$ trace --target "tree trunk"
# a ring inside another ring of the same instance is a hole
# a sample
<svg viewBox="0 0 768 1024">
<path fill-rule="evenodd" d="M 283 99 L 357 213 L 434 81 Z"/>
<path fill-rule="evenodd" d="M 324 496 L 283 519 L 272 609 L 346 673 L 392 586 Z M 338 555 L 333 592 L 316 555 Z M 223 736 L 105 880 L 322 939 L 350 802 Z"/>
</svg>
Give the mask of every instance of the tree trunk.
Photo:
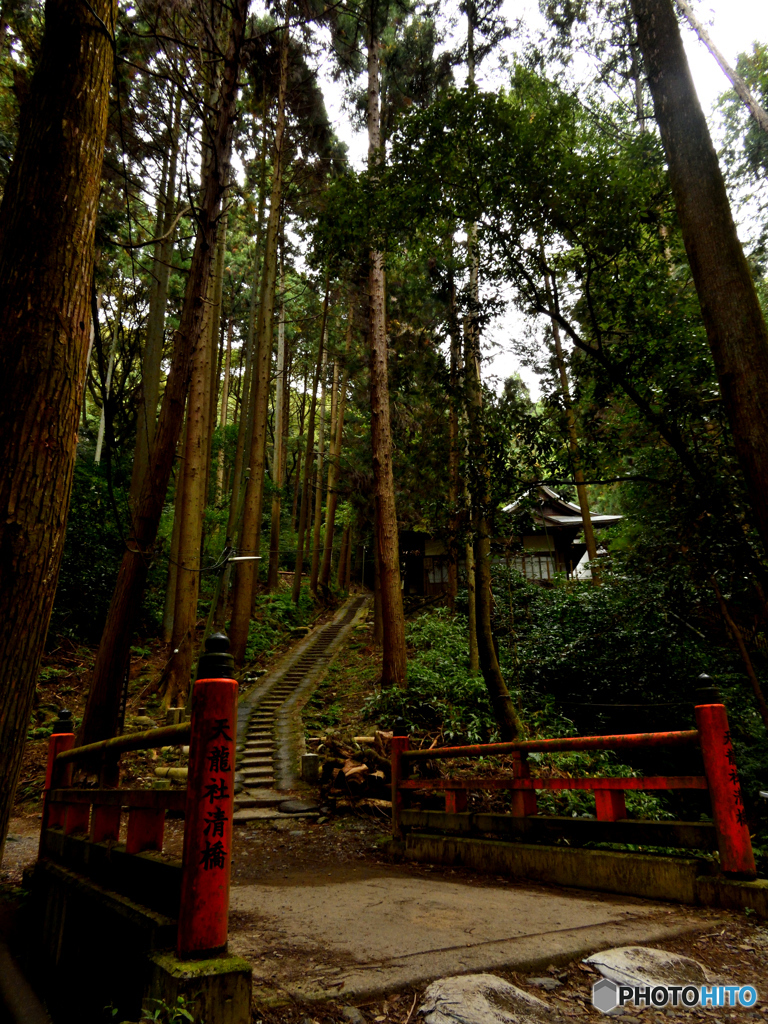
<svg viewBox="0 0 768 1024">
<path fill-rule="evenodd" d="M 167 171 L 165 167 L 158 202 L 156 242 L 154 248 L 146 339 L 142 365 L 142 388 L 137 413 L 137 435 L 130 494 L 131 509 L 136 507 L 142 482 L 146 474 L 150 452 L 154 439 L 158 406 L 164 335 L 165 316 L 167 303 L 176 216 L 176 191 L 181 111 L 181 92 L 171 94 L 170 148 Z"/>
<path fill-rule="evenodd" d="M 96 464 L 100 463 L 107 422 L 109 416 L 110 430 L 110 436 L 112 429 L 112 421 L 109 410 L 111 385 L 119 339 L 122 308 L 123 282 L 121 278 L 118 288 L 116 310 L 108 359 L 106 374 L 102 387 L 102 406 L 98 431 L 94 460 Z M 108 453 L 110 449 L 110 442 L 108 438 Z"/>
<path fill-rule="evenodd" d="M 458 530 L 459 464 L 459 374 L 461 363 L 461 347 L 459 327 L 456 312 L 456 302 L 454 276 L 451 269 L 449 281 L 450 367 L 449 432 L 449 500 L 451 507 L 448 547 L 448 606 L 451 611 L 455 611 L 455 603 L 458 590 Z"/>
<path fill-rule="evenodd" d="M 750 270 L 737 235 L 720 168 L 691 78 L 671 0 L 631 0 L 669 169 L 669 173 L 682 233 L 736 449 L 745 478 L 756 526 L 768 550 L 768 408 L 764 399 L 768 391 L 768 329 L 762 314 Z"/>
<path fill-rule="evenodd" d="M 746 83 L 728 63 L 723 55 L 713 42 L 703 24 L 699 21 L 690 5 L 684 0 L 677 0 L 678 6 L 702 42 L 716 61 L 730 82 L 734 90 L 745 105 L 753 118 L 762 131 L 768 133 L 768 114 L 751 93 Z"/>
<path fill-rule="evenodd" d="M 756 673 L 741 631 L 731 615 L 714 575 L 711 580 L 723 619 L 738 648 L 744 664 L 746 672 L 751 684 L 760 715 L 766 729 L 768 731 L 768 708 L 759 679 Z"/>
<path fill-rule="evenodd" d="M 474 673 L 479 671 L 480 665 L 478 645 L 477 622 L 477 596 L 475 552 L 473 543 L 467 543 L 465 547 L 465 568 L 468 602 L 468 640 L 469 662 L 470 671 Z"/>
<path fill-rule="evenodd" d="M 320 415 L 318 429 L 318 442 L 316 458 L 314 504 L 314 518 L 312 535 L 311 558 L 310 588 L 311 594 L 316 595 L 319 570 L 319 559 L 323 485 L 323 471 L 325 440 L 325 416 L 326 396 L 327 348 L 324 352 L 321 383 Z"/>
<path fill-rule="evenodd" d="M 313 383 L 313 388 L 307 422 L 307 438 L 297 538 L 296 559 L 292 589 L 292 601 L 297 604 L 299 600 L 304 556 L 304 539 L 308 520 L 310 501 L 310 485 L 314 444 L 314 430 L 317 390 L 323 361 L 324 347 L 329 297 L 328 282 L 326 277 L 326 288 L 323 306 L 319 348 Z"/>
<path fill-rule="evenodd" d="M 350 525 L 349 529 L 346 553 L 344 560 L 344 574 L 341 585 L 342 590 L 348 593 L 351 583 L 352 559 L 355 548 L 356 540 L 354 533 Z"/>
<path fill-rule="evenodd" d="M 261 249 L 266 193 L 267 144 L 266 123 L 266 97 L 265 93 L 258 212 L 256 222 L 256 236 L 254 250 L 254 264 L 245 351 L 245 365 L 241 403 L 241 410 L 233 471 L 226 544 L 230 545 L 234 542 L 237 526 L 237 518 L 243 492 L 243 465 L 246 452 L 250 453 L 253 427 L 255 351 L 254 339 L 261 278 Z M 225 580 L 222 590 L 222 598 L 225 606 L 230 569 L 228 564 L 225 574 Z"/>
<path fill-rule="evenodd" d="M 258 324 L 258 351 L 256 363 L 253 434 L 250 452 L 250 476 L 246 486 L 244 511 L 239 550 L 243 556 L 259 556 L 265 465 L 268 403 L 272 349 L 278 241 L 281 209 L 284 157 L 285 112 L 288 56 L 288 25 L 283 28 L 277 117 L 275 132 L 274 165 L 266 239 Z M 231 650 L 237 664 L 243 664 L 253 603 L 257 568 L 256 560 L 237 562 L 230 633 Z"/>
<path fill-rule="evenodd" d="M 588 495 L 581 464 L 575 418 L 558 322 L 553 318 L 551 322 L 555 347 L 555 355 L 560 379 L 563 404 L 565 409 L 570 451 L 573 466 L 579 506 L 581 511 L 588 556 L 591 563 L 592 582 L 596 587 L 600 582 L 597 561 L 597 547 L 589 507 Z M 553 279 L 547 265 L 543 246 L 540 241 L 547 299 L 551 307 L 554 308 L 553 289 Z"/>
<path fill-rule="evenodd" d="M 347 356 L 340 386 L 337 391 L 335 431 L 330 452 L 328 475 L 328 489 L 326 505 L 326 519 L 323 558 L 319 581 L 321 588 L 328 589 L 330 582 L 334 532 L 338 496 L 337 491 L 340 468 L 340 461 L 343 438 L 344 419 L 346 408 L 346 395 L 349 375 L 348 360 L 351 343 L 352 323 L 352 311 L 351 306 L 347 329 L 346 352 Z M 339 566 L 345 561 L 340 551 Z"/>
<path fill-rule="evenodd" d="M 221 434 L 221 446 L 218 453 L 216 483 L 216 503 L 220 506 L 223 499 L 224 485 L 225 451 L 225 440 L 228 417 L 229 392 L 231 363 L 231 353 L 234 319 L 230 316 L 227 322 L 226 341 L 219 426 Z"/>
<path fill-rule="evenodd" d="M 488 468 L 486 440 L 482 422 L 483 399 L 481 386 L 479 312 L 479 243 L 477 225 L 472 224 L 467 233 L 470 270 L 470 306 L 465 335 L 465 374 L 471 462 L 471 487 L 472 524 L 474 536 L 476 636 L 479 665 L 489 694 L 503 741 L 512 740 L 518 735 L 521 725 L 500 669 L 492 632 L 492 610 L 491 545 L 488 511 L 490 504 L 490 476 Z M 473 23 L 470 18 L 470 38 Z M 474 82 L 473 67 L 470 77 Z M 469 557 L 467 569 L 469 575 Z"/>
<path fill-rule="evenodd" d="M 350 545 L 350 526 L 346 525 L 343 530 L 337 570 L 337 586 L 342 592 L 345 588 L 346 571 L 347 561 Z"/>
<path fill-rule="evenodd" d="M 215 262 L 212 278 L 210 317 L 209 368 L 209 383 L 208 388 L 209 398 L 206 471 L 205 482 L 206 503 L 212 465 L 212 455 L 213 437 L 217 419 L 218 395 L 219 380 L 221 376 L 222 302 L 228 221 L 228 215 L 225 211 L 219 221 Z"/>
<path fill-rule="evenodd" d="M 232 9 L 228 46 L 223 61 L 222 82 L 215 124 L 209 136 L 213 154 L 197 214 L 198 227 L 178 331 L 175 335 L 172 362 L 165 389 L 149 469 L 143 484 L 135 518 L 134 534 L 123 557 L 98 651 L 81 733 L 81 742 L 86 743 L 114 735 L 117 727 L 121 690 L 133 633 L 182 424 L 192 351 L 199 341 L 203 318 L 205 286 L 210 274 L 217 220 L 227 180 L 231 147 L 231 127 L 235 117 L 241 51 L 245 33 L 247 0 L 237 0 Z"/>
<path fill-rule="evenodd" d="M 372 456 L 374 476 L 374 501 L 376 509 L 376 530 L 375 543 L 379 573 L 383 651 L 381 680 L 383 685 L 407 686 L 407 664 L 404 620 L 399 561 L 399 541 L 394 490 L 388 380 L 388 358 L 384 258 L 381 252 L 372 249 L 369 255 Z M 371 35 L 368 42 L 368 91 L 367 120 L 369 145 L 368 158 L 369 171 L 374 171 L 381 161 L 379 94 L 379 42 Z"/>
<path fill-rule="evenodd" d="M 272 501 L 268 580 L 268 590 L 273 591 L 278 588 L 281 523 L 281 491 L 284 483 L 285 413 L 288 398 L 287 389 L 287 367 L 288 359 L 286 345 L 285 314 L 285 269 L 283 252 L 280 289 L 280 309 L 278 331 L 278 348 L 274 418 L 275 430 L 272 477 L 274 491 Z"/>
<path fill-rule="evenodd" d="M 383 646 L 384 630 L 382 609 L 381 586 L 381 580 L 380 561 L 376 539 L 377 532 L 374 525 L 373 563 L 374 561 L 374 601 L 373 642 L 375 646 L 379 647 Z"/>
<path fill-rule="evenodd" d="M 297 446 L 297 451 L 295 467 L 294 489 L 291 516 L 291 533 L 295 534 L 298 528 L 298 503 L 301 481 L 302 449 L 302 442 L 304 430 L 305 411 L 307 394 L 308 374 L 308 365 L 305 365 L 301 402 L 299 412 Z"/>
<path fill-rule="evenodd" d="M 40 661 L 51 612 L 64 541 L 90 333 L 94 238 L 113 63 L 111 39 L 101 25 L 115 26 L 115 0 L 92 0 L 92 4 L 47 0 L 40 57 L 20 119 L 19 137 L 0 209 L 0 599 L 0 858 L 20 768 Z"/>
<path fill-rule="evenodd" d="M 182 480 L 184 459 L 182 450 L 182 458 L 178 469 L 174 500 L 174 515 L 169 556 L 169 562 L 163 613 L 163 641 L 170 644 L 173 632 L 174 615 L 178 574 L 179 543 L 183 489 Z M 186 438 L 186 430 L 182 428 L 183 434 Z"/>
<path fill-rule="evenodd" d="M 207 311 L 192 358 L 186 422 L 185 454 L 178 486 L 182 489 L 178 508 L 179 533 L 173 627 L 171 642 L 172 653 L 165 674 L 164 702 L 171 706 L 180 706 L 186 703 L 191 678 L 200 581 L 202 532 L 207 493 L 211 375 L 211 323 L 213 308 L 206 303 Z M 209 299 L 215 288 L 215 265 L 207 288 Z"/>
</svg>

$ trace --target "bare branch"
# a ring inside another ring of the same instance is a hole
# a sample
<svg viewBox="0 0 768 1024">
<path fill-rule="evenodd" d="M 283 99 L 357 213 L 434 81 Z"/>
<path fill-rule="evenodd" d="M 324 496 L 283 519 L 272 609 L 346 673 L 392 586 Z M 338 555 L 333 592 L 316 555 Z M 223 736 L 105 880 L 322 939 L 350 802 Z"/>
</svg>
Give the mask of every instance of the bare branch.
<svg viewBox="0 0 768 1024">
<path fill-rule="evenodd" d="M 730 82 L 738 96 L 746 106 L 759 127 L 768 135 L 768 114 L 751 93 L 746 83 L 728 63 L 723 55 L 715 45 L 704 26 L 697 18 L 687 0 L 675 0 L 684 16 L 699 38 L 714 58 Z"/>
</svg>

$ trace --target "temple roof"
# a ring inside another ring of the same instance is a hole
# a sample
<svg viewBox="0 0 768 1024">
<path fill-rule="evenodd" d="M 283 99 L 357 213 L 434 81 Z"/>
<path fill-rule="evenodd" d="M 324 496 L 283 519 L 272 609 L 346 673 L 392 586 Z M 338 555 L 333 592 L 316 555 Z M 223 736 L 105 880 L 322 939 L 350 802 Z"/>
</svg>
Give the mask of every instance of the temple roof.
<svg viewBox="0 0 768 1024">
<path fill-rule="evenodd" d="M 576 530 L 583 528 L 583 521 L 579 505 L 565 500 L 552 489 L 544 484 L 536 486 L 535 490 L 538 494 L 538 507 L 531 510 L 533 518 L 541 524 Z M 603 514 L 592 512 L 590 518 L 594 528 L 611 526 L 621 521 L 624 516 Z M 532 487 L 524 496 L 503 508 L 504 512 L 512 513 L 518 509 L 526 498 L 533 494 L 534 490 Z"/>
</svg>

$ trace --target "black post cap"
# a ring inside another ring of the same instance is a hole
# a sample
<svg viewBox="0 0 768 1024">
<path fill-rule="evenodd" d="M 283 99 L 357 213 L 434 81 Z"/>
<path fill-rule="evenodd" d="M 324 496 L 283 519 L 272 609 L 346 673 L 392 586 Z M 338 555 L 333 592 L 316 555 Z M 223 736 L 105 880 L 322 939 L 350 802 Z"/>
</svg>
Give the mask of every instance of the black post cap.
<svg viewBox="0 0 768 1024">
<path fill-rule="evenodd" d="M 697 677 L 696 702 L 697 705 L 710 704 L 721 704 L 722 700 L 718 689 L 714 682 L 709 675 L 702 673 Z"/>
<path fill-rule="evenodd" d="M 198 662 L 196 675 L 195 679 L 229 679 L 234 678 L 234 661 L 230 651 L 230 644 L 227 636 L 221 632 L 209 635 L 205 642 L 205 649 Z"/>
<path fill-rule="evenodd" d="M 64 709 L 58 710 L 58 720 L 54 723 L 51 734 L 74 733 L 74 723 L 72 717 L 72 711 Z"/>
<path fill-rule="evenodd" d="M 401 737 L 410 735 L 405 721 L 402 717 L 397 717 L 394 722 L 392 728 L 393 736 Z"/>
</svg>

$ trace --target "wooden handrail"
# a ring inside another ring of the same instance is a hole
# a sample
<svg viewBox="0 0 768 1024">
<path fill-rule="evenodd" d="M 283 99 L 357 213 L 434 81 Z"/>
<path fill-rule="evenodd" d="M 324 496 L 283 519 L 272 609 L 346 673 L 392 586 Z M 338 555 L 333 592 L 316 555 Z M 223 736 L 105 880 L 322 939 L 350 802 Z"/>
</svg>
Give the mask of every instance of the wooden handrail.
<svg viewBox="0 0 768 1024">
<path fill-rule="evenodd" d="M 169 726 L 119 736 L 63 751 L 56 756 L 55 761 L 57 766 L 99 754 L 114 753 L 168 746 L 180 745 L 190 737 L 191 731 L 190 721 Z"/>
<path fill-rule="evenodd" d="M 97 807 L 120 807 L 184 811 L 186 804 L 186 788 L 182 790 L 100 789 L 71 789 L 64 788 L 51 790 L 48 797 L 51 804 L 87 804 Z"/>
<path fill-rule="evenodd" d="M 697 730 L 583 737 L 570 737 L 525 741 L 518 741 L 437 748 L 404 750 L 399 756 L 404 761 L 430 760 L 437 758 L 448 758 L 494 756 L 516 752 L 555 752 L 572 750 L 609 749 L 613 750 L 644 747 L 694 745 L 699 741 L 699 734 Z"/>
</svg>

